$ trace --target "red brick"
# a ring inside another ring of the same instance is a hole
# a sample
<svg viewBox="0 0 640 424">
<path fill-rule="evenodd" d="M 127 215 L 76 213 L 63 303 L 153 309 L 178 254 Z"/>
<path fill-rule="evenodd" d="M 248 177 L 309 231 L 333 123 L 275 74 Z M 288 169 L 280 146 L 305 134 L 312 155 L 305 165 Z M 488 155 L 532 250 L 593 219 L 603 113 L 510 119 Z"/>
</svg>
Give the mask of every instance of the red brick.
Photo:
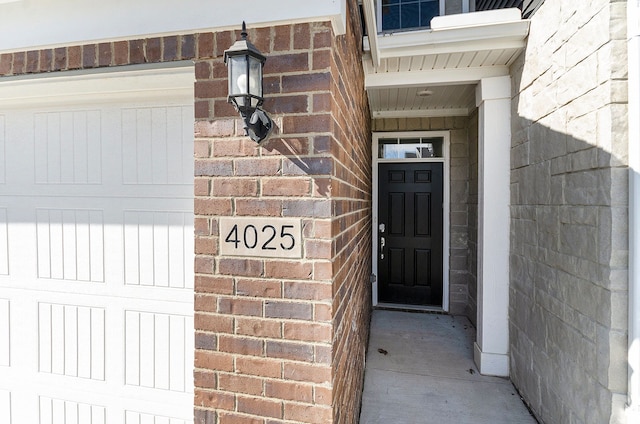
<svg viewBox="0 0 640 424">
<path fill-rule="evenodd" d="M 280 158 L 270 158 L 266 159 L 264 158 L 256 159 L 253 158 L 249 159 L 239 159 L 235 161 L 235 175 L 240 176 L 273 176 L 281 174 L 281 168 L 282 164 Z"/>
<path fill-rule="evenodd" d="M 196 217 L 194 220 L 194 231 L 196 236 L 206 236 L 211 235 L 211 232 L 209 226 L 209 220 L 206 218 L 200 218 Z"/>
<path fill-rule="evenodd" d="M 313 193 L 312 193 L 314 197 L 323 197 L 327 198 L 331 196 L 332 192 L 330 191 L 332 190 L 331 179 L 329 178 L 314 178 L 313 183 L 314 181 L 313 188 Z"/>
<path fill-rule="evenodd" d="M 313 139 L 313 153 L 316 154 L 331 153 L 331 140 L 332 140 L 330 136 L 315 136 Z"/>
<path fill-rule="evenodd" d="M 330 346 L 314 346 L 314 362 L 320 364 L 325 364 L 329 366 L 332 364 L 332 350 Z"/>
<path fill-rule="evenodd" d="M 194 325 L 195 329 L 200 330 L 209 331 L 217 333 L 226 333 L 233 334 L 233 319 L 232 317 L 215 314 L 207 314 L 196 312 L 194 318 Z"/>
<path fill-rule="evenodd" d="M 236 294 L 239 296 L 243 296 L 267 298 L 282 298 L 282 293 L 281 284 L 279 281 L 261 280 L 238 279 L 236 285 Z"/>
<path fill-rule="evenodd" d="M 224 97 L 225 99 L 228 95 L 228 82 L 225 80 L 219 79 L 221 80 L 201 80 L 195 82 L 195 97 L 201 99 L 220 98 Z"/>
<path fill-rule="evenodd" d="M 240 30 L 235 31 L 215 32 L 215 47 L 214 56 L 218 57 L 223 55 L 224 51 L 233 45 L 236 41 L 240 39 Z"/>
<path fill-rule="evenodd" d="M 178 57 L 178 36 L 169 36 L 167 37 L 163 37 L 162 41 L 163 46 L 162 61 L 175 61 Z"/>
<path fill-rule="evenodd" d="M 260 319 L 245 318 L 237 317 L 235 320 L 235 332 L 239 335 L 245 335 L 255 337 L 278 338 L 282 337 L 281 325 L 279 321 Z"/>
<path fill-rule="evenodd" d="M 262 358 L 242 357 L 236 357 L 236 372 L 247 375 L 252 375 L 273 378 L 280 378 L 282 375 L 282 361 L 280 360 Z"/>
<path fill-rule="evenodd" d="M 321 406 L 313 405 L 308 405 L 293 403 L 285 403 L 284 408 L 284 419 L 312 424 L 323 424 L 332 422 L 333 410 L 334 409 Z"/>
<path fill-rule="evenodd" d="M 302 178 L 282 178 L 262 179 L 262 196 L 287 196 L 291 197 L 308 196 L 310 193 L 310 179 Z"/>
<path fill-rule="evenodd" d="M 282 171 L 283 175 L 325 175 L 329 176 L 333 174 L 334 164 L 334 159 L 329 157 L 301 157 L 303 158 L 283 159 L 283 164 Z"/>
<path fill-rule="evenodd" d="M 96 45 L 83 45 L 82 48 L 82 68 L 91 68 L 95 67 L 96 63 Z"/>
<path fill-rule="evenodd" d="M 208 274 L 212 274 L 214 269 L 214 260 L 212 257 L 204 256 L 195 256 L 194 267 L 196 273 Z"/>
<path fill-rule="evenodd" d="M 218 297 L 216 296 L 209 295 L 197 293 L 194 298 L 195 302 L 194 306 L 196 311 L 209 312 L 214 313 L 218 311 L 217 307 Z"/>
<path fill-rule="evenodd" d="M 229 160 L 196 160 L 194 165 L 195 167 L 195 176 L 208 176 L 212 177 L 219 176 L 231 176 L 233 173 L 233 162 Z"/>
<path fill-rule="evenodd" d="M 218 254 L 218 242 L 217 238 L 209 237 L 211 238 L 199 237 L 195 239 L 195 255 L 211 255 L 213 256 Z"/>
<path fill-rule="evenodd" d="M 184 60 L 187 59 L 195 59 L 196 55 L 195 51 L 196 47 L 195 35 L 190 34 L 188 35 L 182 35 L 180 38 L 180 59 Z"/>
<path fill-rule="evenodd" d="M 27 57 L 26 66 L 26 72 L 29 73 L 34 73 L 39 71 L 39 62 L 40 56 L 38 51 L 28 51 L 26 57 Z"/>
<path fill-rule="evenodd" d="M 195 291 L 201 293 L 233 294 L 233 279 L 229 277 L 202 275 L 195 275 Z"/>
<path fill-rule="evenodd" d="M 219 273 L 225 275 L 256 277 L 262 276 L 264 270 L 264 266 L 261 260 L 244 259 L 234 258 L 219 258 Z"/>
<path fill-rule="evenodd" d="M 313 45 L 314 49 L 324 48 L 331 47 L 332 39 L 332 35 L 330 31 L 325 31 L 321 32 L 313 34 Z"/>
<path fill-rule="evenodd" d="M 8 75 L 11 73 L 13 60 L 13 55 L 9 53 L 4 53 L 6 54 L 0 54 L 0 75 Z"/>
<path fill-rule="evenodd" d="M 311 45 L 311 32 L 310 25 L 306 23 L 301 24 L 297 24 L 293 26 L 293 49 L 310 49 Z"/>
<path fill-rule="evenodd" d="M 284 25 L 282 26 L 278 26 L 275 28 L 274 47 L 274 51 L 286 51 L 290 50 L 291 46 L 291 25 Z"/>
<path fill-rule="evenodd" d="M 98 46 L 98 66 L 102 67 L 111 65 L 112 57 L 111 43 L 100 43 Z"/>
<path fill-rule="evenodd" d="M 219 413 L 219 424 L 264 424 L 264 419 L 260 418 L 246 416 L 233 413 Z"/>
<path fill-rule="evenodd" d="M 52 70 L 53 64 L 53 50 L 49 49 L 39 51 L 40 56 L 39 63 L 39 72 L 48 72 Z"/>
<path fill-rule="evenodd" d="M 209 140 L 195 140 L 194 143 L 194 154 L 196 158 L 206 158 L 210 156 L 210 145 Z"/>
<path fill-rule="evenodd" d="M 160 61 L 162 57 L 161 55 L 162 45 L 161 38 L 151 38 L 146 40 L 145 56 L 148 62 L 156 63 Z"/>
<path fill-rule="evenodd" d="M 268 340 L 266 343 L 266 356 L 268 357 L 299 361 L 312 362 L 314 358 L 314 352 L 313 345 L 308 344 L 294 343 L 283 341 L 274 341 Z"/>
<path fill-rule="evenodd" d="M 236 393 L 240 393 L 259 396 L 263 395 L 263 379 L 254 377 L 230 374 L 220 373 L 218 377 L 218 389 Z"/>
<path fill-rule="evenodd" d="M 144 40 L 133 40 L 129 42 L 130 60 L 131 64 L 140 64 L 145 62 L 145 51 Z"/>
<path fill-rule="evenodd" d="M 283 118 L 283 129 L 289 134 L 298 134 L 320 132 L 331 132 L 332 120 L 330 114 L 315 114 L 313 115 L 303 115 L 299 116 L 295 115 L 288 115 Z"/>
<path fill-rule="evenodd" d="M 330 93 L 317 93 L 313 95 L 313 113 L 327 112 L 331 111 L 332 102 L 332 98 Z M 322 152 L 317 152 L 320 153 Z"/>
<path fill-rule="evenodd" d="M 233 371 L 233 356 L 228 354 L 203 350 L 195 350 L 195 367 L 201 369 L 213 370 L 230 372 Z"/>
<path fill-rule="evenodd" d="M 219 351 L 242 355 L 259 356 L 263 355 L 263 341 L 260 339 L 256 339 L 240 336 L 240 337 L 224 335 L 218 336 L 218 349 Z"/>
<path fill-rule="evenodd" d="M 265 276 L 269 278 L 307 279 L 311 278 L 313 270 L 313 264 L 309 262 L 291 261 L 267 261 L 265 264 Z"/>
<path fill-rule="evenodd" d="M 194 182 L 194 195 L 197 196 L 208 196 L 210 192 L 209 185 L 210 181 L 208 179 L 200 178 L 196 178 Z"/>
<path fill-rule="evenodd" d="M 265 394 L 267 397 L 300 402 L 311 403 L 313 400 L 313 386 L 294 382 L 268 380 L 265 384 Z"/>
<path fill-rule="evenodd" d="M 214 49 L 214 37 L 213 33 L 199 33 L 197 40 L 197 56 L 201 58 L 206 58 L 213 57 Z"/>
<path fill-rule="evenodd" d="M 319 91 L 330 91 L 331 74 L 328 72 L 322 72 L 320 73 L 313 73 L 290 75 L 286 75 L 282 76 L 282 93 L 288 93 L 298 92 L 305 93 Z"/>
<path fill-rule="evenodd" d="M 247 31 L 249 32 L 248 38 L 262 54 L 266 55 L 269 58 L 271 51 L 270 44 L 273 37 L 271 31 L 271 27 L 257 28 L 251 28 Z"/>
<path fill-rule="evenodd" d="M 217 424 L 217 419 L 215 411 L 210 410 L 196 409 L 194 412 L 194 424 Z"/>
<path fill-rule="evenodd" d="M 194 406 L 204 407 L 208 408 L 228 410 L 233 410 L 235 405 L 235 395 L 223 392 L 208 390 L 203 390 L 196 388 L 195 393 Z"/>
<path fill-rule="evenodd" d="M 310 143 L 308 137 L 295 137 L 279 138 L 271 137 L 262 146 L 263 155 L 272 154 L 270 155 L 287 156 L 297 156 L 310 154 Z"/>
<path fill-rule="evenodd" d="M 271 301 L 265 301 L 265 317 L 270 318 L 296 319 L 301 320 L 311 320 L 312 316 L 312 305 L 307 303 L 285 302 Z"/>
<path fill-rule="evenodd" d="M 309 259 L 330 259 L 333 257 L 332 250 L 332 242 L 327 240 L 305 240 L 305 257 Z"/>
<path fill-rule="evenodd" d="M 232 210 L 232 205 L 230 199 L 220 199 L 200 198 L 196 198 L 194 202 L 194 210 L 196 214 L 201 215 L 230 215 Z"/>
<path fill-rule="evenodd" d="M 301 217 L 305 217 L 328 218 L 332 216 L 331 200 L 308 200 L 283 200 L 283 216 Z"/>
<path fill-rule="evenodd" d="M 262 301 L 245 299 L 229 298 L 220 298 L 218 301 L 218 305 L 217 309 L 219 313 L 232 315 L 249 316 L 263 316 L 263 305 Z"/>
<path fill-rule="evenodd" d="M 298 322 L 286 322 L 282 325 L 284 326 L 284 338 L 290 340 L 331 343 L 332 339 L 332 328 L 330 325 L 307 322 L 302 323 Z"/>
<path fill-rule="evenodd" d="M 282 402 L 278 401 L 265 399 L 244 397 L 238 396 L 237 403 L 237 411 L 264 417 L 282 418 Z"/>
<path fill-rule="evenodd" d="M 280 200 L 245 199 L 235 199 L 235 208 L 237 216 L 262 216 L 260 217 L 268 216 L 277 217 L 282 215 L 282 201 Z"/>
<path fill-rule="evenodd" d="M 258 183 L 257 179 L 221 178 L 212 180 L 212 188 L 211 192 L 214 196 L 253 197 L 257 196 L 258 192 Z"/>
<path fill-rule="evenodd" d="M 295 53 L 285 54 L 269 57 L 264 66 L 264 75 L 299 72 L 305 72 L 309 70 L 309 52 L 304 52 L 302 53 Z"/>
<path fill-rule="evenodd" d="M 312 61 L 312 69 L 317 71 L 318 70 L 331 69 L 331 50 L 321 50 L 313 52 Z"/>
<path fill-rule="evenodd" d="M 196 331 L 194 339 L 196 349 L 215 351 L 217 350 L 217 335 L 209 333 L 205 333 L 200 331 Z"/>
<path fill-rule="evenodd" d="M 323 383 L 329 383 L 331 380 L 331 367 L 322 365 L 322 366 L 301 363 L 293 362 L 283 362 L 283 379 L 304 382 L 309 382 L 322 384 Z"/>
<path fill-rule="evenodd" d="M 313 320 L 317 322 L 331 322 L 332 318 L 332 309 L 331 305 L 323 304 L 315 304 L 314 309 Z"/>
<path fill-rule="evenodd" d="M 204 371 L 197 371 L 197 369 L 194 373 L 194 383 L 196 387 L 200 388 L 213 389 L 217 389 L 216 377 L 216 373 L 212 372 Z"/>
<path fill-rule="evenodd" d="M 211 61 L 199 61 L 195 63 L 194 69 L 195 73 L 195 78 L 198 80 L 206 80 L 211 78 L 212 65 Z"/>
<path fill-rule="evenodd" d="M 114 43 L 114 61 L 115 65 L 124 65 L 129 63 L 129 43 L 126 41 L 119 41 Z"/>
<path fill-rule="evenodd" d="M 214 140 L 212 145 L 213 157 L 235 157 L 258 156 L 258 148 L 255 142 L 245 139 L 241 139 L 231 140 L 228 139 L 224 140 Z"/>
<path fill-rule="evenodd" d="M 206 100 L 202 101 L 203 100 L 196 100 L 194 103 L 194 117 L 197 119 L 207 119 L 212 117 L 211 109 L 211 105 L 210 101 Z"/>
<path fill-rule="evenodd" d="M 294 95 L 292 96 L 272 96 L 265 99 L 264 105 L 264 109 L 273 114 L 307 113 L 309 111 L 308 100 L 308 96 L 304 95 Z"/>
<path fill-rule="evenodd" d="M 331 280 L 333 277 L 333 266 L 331 262 L 320 262 L 316 261 L 314 264 L 313 274 L 315 280 Z"/>
<path fill-rule="evenodd" d="M 26 52 L 17 52 L 13 54 L 13 64 L 12 71 L 14 75 L 24 74 L 25 70 L 26 58 Z"/>
<path fill-rule="evenodd" d="M 210 121 L 197 121 L 195 124 L 195 137 L 221 137 L 230 136 L 235 133 L 235 120 L 229 119 L 217 119 Z"/>
<path fill-rule="evenodd" d="M 315 404 L 322 405 L 330 406 L 332 403 L 332 392 L 331 388 L 319 386 L 314 386 L 314 397 L 313 399 Z"/>
</svg>

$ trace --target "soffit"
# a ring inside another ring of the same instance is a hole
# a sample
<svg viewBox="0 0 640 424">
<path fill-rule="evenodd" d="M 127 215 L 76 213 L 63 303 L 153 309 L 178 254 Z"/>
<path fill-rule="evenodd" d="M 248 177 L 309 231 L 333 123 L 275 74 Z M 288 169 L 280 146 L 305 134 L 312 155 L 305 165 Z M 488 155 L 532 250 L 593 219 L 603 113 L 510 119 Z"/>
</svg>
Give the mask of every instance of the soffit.
<svg viewBox="0 0 640 424">
<path fill-rule="evenodd" d="M 508 75 L 508 69 L 525 47 L 529 28 L 529 21 L 520 19 L 520 10 L 505 10 L 454 15 L 436 18 L 432 22 L 432 30 L 427 30 L 390 34 L 374 34 L 364 41 L 366 53 L 363 58 L 366 85 L 372 117 L 411 117 L 424 116 L 467 115 L 475 106 L 475 86 L 480 79 L 495 76 Z M 365 16 L 368 28 L 375 28 L 375 15 L 369 12 L 365 1 Z M 433 93 L 427 97 L 419 97 L 417 93 L 426 89 Z"/>
</svg>

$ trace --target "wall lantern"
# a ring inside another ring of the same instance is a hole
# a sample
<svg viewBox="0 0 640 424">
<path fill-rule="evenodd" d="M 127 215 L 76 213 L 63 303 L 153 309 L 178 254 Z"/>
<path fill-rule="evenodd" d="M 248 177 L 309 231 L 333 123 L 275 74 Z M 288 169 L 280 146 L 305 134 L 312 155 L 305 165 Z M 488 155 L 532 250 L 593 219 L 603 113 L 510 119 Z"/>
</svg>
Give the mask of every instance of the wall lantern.
<svg viewBox="0 0 640 424">
<path fill-rule="evenodd" d="M 245 132 L 252 140 L 258 143 L 265 139 L 273 128 L 273 122 L 267 114 L 260 107 L 263 103 L 263 68 L 266 58 L 252 43 L 247 40 L 246 23 L 242 23 L 242 39 L 235 42 L 229 49 L 224 52 L 224 61 L 228 69 L 228 101 L 232 103 L 243 119 Z"/>
</svg>

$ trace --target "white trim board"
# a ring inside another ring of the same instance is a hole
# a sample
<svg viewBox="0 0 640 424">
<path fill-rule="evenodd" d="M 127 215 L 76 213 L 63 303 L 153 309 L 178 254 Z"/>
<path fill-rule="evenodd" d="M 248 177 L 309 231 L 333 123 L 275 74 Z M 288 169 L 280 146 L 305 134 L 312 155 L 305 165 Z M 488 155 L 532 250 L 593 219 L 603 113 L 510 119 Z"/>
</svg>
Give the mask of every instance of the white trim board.
<svg viewBox="0 0 640 424">
<path fill-rule="evenodd" d="M 372 137 L 372 272 L 376 277 L 372 285 L 372 300 L 373 306 L 378 306 L 378 283 L 377 279 L 378 271 L 377 266 L 378 244 L 378 164 L 383 163 L 400 163 L 433 162 L 443 163 L 443 246 L 443 288 L 442 311 L 449 312 L 449 289 L 450 231 L 450 131 L 407 131 L 405 132 L 373 132 Z M 443 137 L 443 158 L 417 159 L 378 159 L 378 139 L 390 137 L 402 138 L 407 137 Z"/>
</svg>

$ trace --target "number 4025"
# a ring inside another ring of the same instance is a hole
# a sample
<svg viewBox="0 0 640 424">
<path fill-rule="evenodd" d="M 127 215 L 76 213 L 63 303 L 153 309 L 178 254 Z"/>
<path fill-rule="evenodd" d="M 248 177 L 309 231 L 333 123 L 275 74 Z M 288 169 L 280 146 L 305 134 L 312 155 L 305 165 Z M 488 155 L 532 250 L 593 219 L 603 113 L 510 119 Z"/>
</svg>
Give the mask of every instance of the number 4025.
<svg viewBox="0 0 640 424">
<path fill-rule="evenodd" d="M 225 243 L 232 243 L 236 249 L 242 246 L 247 249 L 276 250 L 280 248 L 288 251 L 294 249 L 296 242 L 295 236 L 291 232 L 295 227 L 292 225 L 279 225 L 279 232 L 275 225 L 267 224 L 262 226 L 260 230 L 255 225 L 251 224 L 246 225 L 242 227 L 235 223 L 225 238 Z"/>
<path fill-rule="evenodd" d="M 276 217 L 272 218 L 252 217 L 220 217 L 219 221 L 220 229 L 220 251 L 221 255 L 266 257 L 281 258 L 302 258 L 302 240 L 301 221 L 296 219 Z"/>
</svg>

